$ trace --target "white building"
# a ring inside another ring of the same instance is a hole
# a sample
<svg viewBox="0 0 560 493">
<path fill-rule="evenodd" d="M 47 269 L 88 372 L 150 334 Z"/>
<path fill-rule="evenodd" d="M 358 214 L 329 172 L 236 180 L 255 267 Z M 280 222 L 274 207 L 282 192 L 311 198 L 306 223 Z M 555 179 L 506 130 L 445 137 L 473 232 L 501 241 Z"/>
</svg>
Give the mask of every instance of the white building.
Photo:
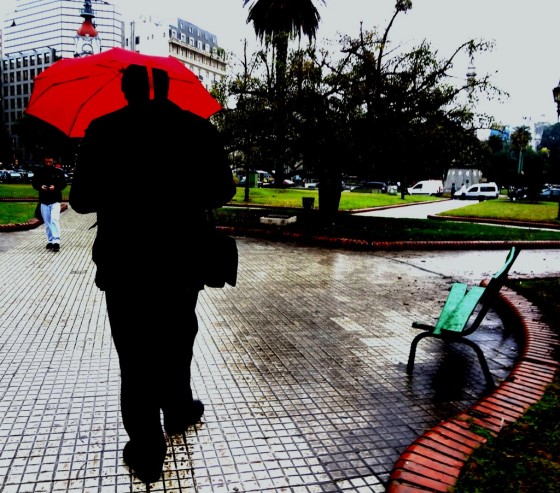
<svg viewBox="0 0 560 493">
<path fill-rule="evenodd" d="M 11 56 L 21 51 L 38 50 L 47 48 L 55 50 L 57 58 L 70 58 L 74 57 L 76 31 L 82 26 L 83 18 L 79 16 L 84 7 L 84 0 L 18 0 L 15 11 L 12 16 L 3 20 L 3 56 Z M 102 52 L 115 46 L 124 47 L 124 24 L 121 14 L 115 10 L 115 6 L 103 0 L 90 0 L 95 16 L 95 26 L 100 35 Z"/>
<path fill-rule="evenodd" d="M 84 6 L 84 0 L 18 0 L 15 11 L 9 18 L 3 19 L 1 80 L 3 120 L 8 130 L 22 114 L 30 98 L 34 77 L 59 59 L 75 57 L 77 33 L 85 20 L 80 16 Z M 96 28 L 100 33 L 101 51 L 117 46 L 124 47 L 124 23 L 113 5 L 101 0 L 90 0 L 94 11 Z"/>
<path fill-rule="evenodd" d="M 225 51 L 218 46 L 217 36 L 179 17 L 175 24 L 155 19 L 149 16 L 140 16 L 130 23 L 125 42 L 125 47 L 134 51 L 149 55 L 166 56 L 170 55 L 181 61 L 192 71 L 197 75 L 203 84 L 208 90 L 226 75 Z"/>
</svg>

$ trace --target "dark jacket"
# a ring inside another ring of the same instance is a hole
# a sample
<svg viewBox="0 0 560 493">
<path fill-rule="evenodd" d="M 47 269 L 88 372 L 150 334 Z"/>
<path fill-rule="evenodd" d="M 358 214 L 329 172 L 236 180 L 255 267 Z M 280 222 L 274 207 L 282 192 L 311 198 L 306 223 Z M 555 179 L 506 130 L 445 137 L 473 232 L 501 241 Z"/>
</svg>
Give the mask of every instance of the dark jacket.
<svg viewBox="0 0 560 493">
<path fill-rule="evenodd" d="M 67 186 L 65 174 L 61 169 L 57 168 L 53 165 L 45 165 L 36 171 L 32 180 L 32 187 L 39 192 L 39 202 L 47 205 L 63 201 L 62 200 L 62 190 Z M 43 185 L 47 186 L 54 185 L 54 190 L 42 190 Z"/>
<path fill-rule="evenodd" d="M 195 277 L 199 262 L 192 254 L 207 223 L 205 209 L 219 207 L 227 203 L 235 193 L 233 177 L 219 133 L 210 122 L 170 104 L 143 103 L 126 107 L 92 121 L 81 144 L 69 199 L 70 206 L 78 213 L 97 213 L 97 232 L 92 255 L 97 267 L 96 283 L 102 290 L 110 284 L 135 282 L 154 283 L 162 282 L 167 275 L 177 276 L 185 285 L 200 287 L 200 282 Z"/>
</svg>

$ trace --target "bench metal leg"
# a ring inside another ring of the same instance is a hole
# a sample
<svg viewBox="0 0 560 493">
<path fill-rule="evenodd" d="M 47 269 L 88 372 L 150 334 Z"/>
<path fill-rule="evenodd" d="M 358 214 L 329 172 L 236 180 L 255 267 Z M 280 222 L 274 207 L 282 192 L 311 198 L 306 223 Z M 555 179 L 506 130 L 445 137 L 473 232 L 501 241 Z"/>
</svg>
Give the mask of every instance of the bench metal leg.
<svg viewBox="0 0 560 493">
<path fill-rule="evenodd" d="M 486 381 L 489 388 L 495 388 L 496 385 L 490 372 L 488 364 L 482 351 L 476 343 L 471 340 L 465 338 L 457 340 L 457 342 L 461 342 L 467 345 L 473 349 L 477 355 Z"/>
<path fill-rule="evenodd" d="M 486 381 L 489 388 L 495 388 L 495 383 L 489 369 L 487 362 L 483 353 L 479 346 L 474 341 L 464 338 L 463 338 L 445 342 L 458 342 L 463 343 L 472 348 L 475 352 L 477 356 Z M 438 339 L 442 338 L 435 336 L 430 332 L 424 332 L 417 335 L 412 341 L 406 370 L 408 375 L 412 375 L 413 373 L 416 351 L 418 343 L 425 337 L 434 337 Z"/>
<path fill-rule="evenodd" d="M 426 337 L 432 336 L 431 332 L 424 332 L 417 335 L 412 341 L 406 370 L 408 375 L 412 375 L 413 371 L 416 351 L 417 346 L 420 340 Z"/>
</svg>

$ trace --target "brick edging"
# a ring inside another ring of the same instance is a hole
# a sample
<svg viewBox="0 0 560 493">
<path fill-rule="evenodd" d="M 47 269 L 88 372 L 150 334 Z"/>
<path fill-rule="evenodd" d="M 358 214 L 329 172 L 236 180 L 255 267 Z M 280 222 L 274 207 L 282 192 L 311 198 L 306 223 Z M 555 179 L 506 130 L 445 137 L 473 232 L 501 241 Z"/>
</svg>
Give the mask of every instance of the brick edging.
<svg viewBox="0 0 560 493">
<path fill-rule="evenodd" d="M 491 393 L 464 412 L 441 422 L 416 439 L 401 455 L 395 464 L 389 478 L 386 493 L 443 493 L 451 491 L 456 483 L 464 465 L 474 450 L 487 440 L 474 430 L 481 428 L 496 436 L 504 426 L 517 420 L 526 412 L 528 408 L 539 401 L 544 394 L 546 386 L 552 382 L 556 373 L 560 367 L 560 363 L 554 359 L 553 351 L 559 344 L 558 335 L 546 324 L 541 321 L 541 313 L 538 308 L 523 297 L 505 286 L 500 293 L 500 299 L 507 313 L 518 320 L 524 340 L 522 353 L 508 377 Z"/>
</svg>

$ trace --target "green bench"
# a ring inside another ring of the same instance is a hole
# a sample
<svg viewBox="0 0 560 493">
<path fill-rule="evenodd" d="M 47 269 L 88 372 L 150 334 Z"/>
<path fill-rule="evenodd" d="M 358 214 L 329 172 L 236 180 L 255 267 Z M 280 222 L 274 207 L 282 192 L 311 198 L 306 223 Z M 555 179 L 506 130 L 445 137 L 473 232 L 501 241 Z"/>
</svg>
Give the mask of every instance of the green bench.
<svg viewBox="0 0 560 493">
<path fill-rule="evenodd" d="M 412 323 L 412 327 L 425 330 L 412 340 L 407 367 L 407 373 L 412 376 L 417 345 L 423 338 L 432 337 L 448 342 L 461 342 L 472 348 L 477 355 L 488 386 L 493 388 L 495 384 L 483 353 L 479 346 L 475 342 L 465 337 L 476 331 L 485 317 L 488 311 L 496 299 L 500 290 L 506 281 L 509 271 L 520 252 L 519 247 L 512 247 L 507 256 L 504 264 L 492 277 L 487 283 L 471 287 L 467 284 L 457 282 L 452 285 L 438 320 L 435 326 L 417 322 Z"/>
</svg>

